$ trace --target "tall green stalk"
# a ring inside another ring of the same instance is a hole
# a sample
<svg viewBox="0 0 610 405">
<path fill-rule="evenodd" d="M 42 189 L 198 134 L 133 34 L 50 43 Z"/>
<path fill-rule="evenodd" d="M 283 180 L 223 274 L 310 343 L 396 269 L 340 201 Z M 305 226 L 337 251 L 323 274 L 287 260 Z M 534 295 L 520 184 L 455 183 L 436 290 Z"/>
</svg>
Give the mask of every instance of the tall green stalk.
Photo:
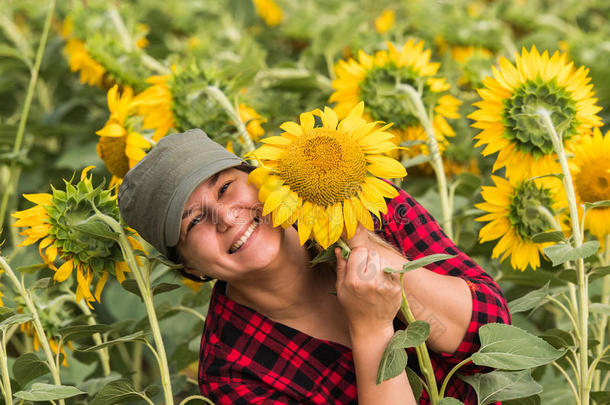
<svg viewBox="0 0 610 405">
<path fill-rule="evenodd" d="M 0 346 L 0 367 L 2 376 L 2 380 L 1 387 L 5 405 L 12 405 L 12 391 L 10 381 L 10 377 L 8 369 L 6 347 L 6 331 L 2 331 Z"/>
<path fill-rule="evenodd" d="M 46 18 L 36 56 L 34 66 L 31 70 L 30 80 L 28 86 L 24 103 L 13 147 L 13 152 L 16 156 L 21 150 L 25 128 L 36 86 L 42 60 L 55 7 L 56 0 L 50 0 Z M 14 194 L 19 177 L 18 173 L 19 171 L 17 159 L 11 162 L 9 170 L 8 181 L 0 203 L 0 230 L 3 228 L 9 197 Z"/>
<path fill-rule="evenodd" d="M 61 385 L 60 374 L 52 351 L 50 347 L 46 333 L 43 327 L 29 291 L 25 287 L 23 281 L 18 279 L 12 269 L 2 256 L 0 256 L 0 265 L 13 284 L 15 288 L 24 299 L 27 306 L 33 317 L 32 323 L 33 322 L 37 335 L 46 357 L 46 361 L 52 375 L 53 381 L 56 385 Z M 60 398 L 59 403 L 63 405 L 66 404 L 64 400 Z"/>
<path fill-rule="evenodd" d="M 431 164 L 435 173 L 439 190 L 440 199 L 443 216 L 442 221 L 443 229 L 450 239 L 453 239 L 452 218 L 452 207 L 450 203 L 449 196 L 448 187 L 443 164 L 437 139 L 435 135 L 434 128 L 428 115 L 426 112 L 421 95 L 416 89 L 407 84 L 397 84 L 396 88 L 407 95 L 414 108 L 414 113 L 425 131 L 428 139 L 427 143 L 431 159 Z"/>
<path fill-rule="evenodd" d="M 579 396 L 581 404 L 589 404 L 590 388 L 587 383 L 589 379 L 588 348 L 588 323 L 589 311 L 588 278 L 585 272 L 584 264 L 584 260 L 581 258 L 577 260 L 577 307 L 578 305 L 577 317 L 579 328 L 580 340 L 578 350 L 578 371 L 579 375 L 577 379 Z M 550 112 L 544 109 L 537 110 L 543 125 L 547 131 L 550 137 L 562 168 L 564 189 L 568 200 L 572 232 L 573 247 L 578 248 L 583 245 L 583 235 L 579 219 L 576 200 L 576 196 L 564 148 L 561 134 L 558 134 L 552 122 Z"/>
</svg>

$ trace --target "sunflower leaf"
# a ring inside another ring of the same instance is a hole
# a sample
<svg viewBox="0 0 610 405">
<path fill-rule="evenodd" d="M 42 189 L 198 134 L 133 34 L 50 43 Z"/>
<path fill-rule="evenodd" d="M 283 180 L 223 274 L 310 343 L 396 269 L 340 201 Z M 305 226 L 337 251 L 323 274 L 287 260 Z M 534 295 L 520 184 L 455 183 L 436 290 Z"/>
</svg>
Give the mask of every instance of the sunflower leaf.
<svg viewBox="0 0 610 405">
<path fill-rule="evenodd" d="M 489 373 L 479 373 L 472 375 L 460 375 L 461 379 L 466 382 L 474 388 L 477 394 L 479 404 L 484 405 L 501 401 L 531 396 L 540 393 L 543 387 L 533 380 L 529 370 L 517 371 L 519 372 L 496 371 Z"/>
<path fill-rule="evenodd" d="M 594 280 L 605 276 L 609 274 L 610 274 L 610 266 L 604 266 L 606 267 L 601 267 L 593 268 L 589 274 L 589 281 L 593 281 Z"/>
<path fill-rule="evenodd" d="M 29 382 L 36 378 L 51 372 L 46 362 L 39 359 L 37 355 L 33 353 L 25 353 L 15 360 L 12 369 L 15 380 L 23 387 Z"/>
<path fill-rule="evenodd" d="M 536 243 L 557 242 L 562 242 L 566 240 L 563 234 L 563 232 L 559 231 L 552 231 L 548 232 L 544 232 L 538 233 L 532 236 L 532 241 Z"/>
<path fill-rule="evenodd" d="M 16 324 L 20 324 L 31 321 L 34 317 L 30 314 L 16 314 L 0 322 L 0 331 L 4 331 L 9 327 Z"/>
<path fill-rule="evenodd" d="M 399 330 L 393 336 L 383 352 L 379 367 L 377 372 L 376 383 L 377 385 L 384 381 L 395 377 L 401 373 L 407 367 L 408 357 L 406 351 L 402 347 L 405 331 Z"/>
<path fill-rule="evenodd" d="M 431 161 L 431 157 L 426 155 L 418 155 L 418 156 L 408 159 L 403 159 L 401 162 L 404 167 L 407 168 L 419 165 Z"/>
<path fill-rule="evenodd" d="M 588 241 L 579 247 L 575 248 L 567 244 L 558 244 L 547 247 L 543 249 L 544 254 L 552 261 L 553 266 L 557 266 L 566 262 L 589 257 L 595 254 L 598 250 L 600 245 L 598 241 Z"/>
<path fill-rule="evenodd" d="M 605 315 L 610 316 L 610 304 L 597 303 L 593 303 L 589 305 L 589 311 L 593 313 L 599 313 Z"/>
<path fill-rule="evenodd" d="M 108 225 L 100 221 L 96 217 L 92 216 L 81 222 L 73 225 L 73 228 L 77 229 L 77 230 L 96 237 L 118 241 L 119 237 L 119 234 L 111 230 Z"/>
<path fill-rule="evenodd" d="M 514 313 L 523 312 L 533 308 L 537 307 L 546 301 L 546 296 L 548 295 L 550 282 L 549 280 L 544 286 L 539 289 L 530 292 L 523 296 L 511 301 L 508 305 L 510 313 Z"/>
<path fill-rule="evenodd" d="M 442 254 L 435 254 L 427 256 L 405 263 L 401 270 L 396 270 L 388 268 L 383 269 L 385 272 L 394 273 L 406 273 L 439 261 L 444 260 L 450 259 L 457 256 L 456 255 Z"/>
<path fill-rule="evenodd" d="M 31 401 L 49 401 L 63 399 L 73 397 L 77 395 L 86 394 L 86 393 L 73 386 L 55 385 L 43 383 L 34 383 L 30 389 L 26 391 L 19 391 L 13 394 L 14 396 L 20 399 Z"/>
<path fill-rule="evenodd" d="M 423 391 L 424 384 L 422 379 L 411 368 L 407 366 L 406 368 L 406 372 L 408 379 L 410 385 L 416 402 L 420 400 L 419 399 Z"/>
<path fill-rule="evenodd" d="M 464 403 L 452 397 L 447 397 L 443 398 L 438 402 L 437 401 L 437 405 L 464 405 Z"/>
<path fill-rule="evenodd" d="M 315 265 L 316 264 L 327 262 L 332 262 L 336 261 L 336 257 L 334 251 L 335 245 L 331 245 L 328 249 L 324 250 L 319 253 L 312 259 L 311 263 Z"/>
<path fill-rule="evenodd" d="M 584 203 L 586 209 L 590 209 L 600 207 L 610 207 L 610 200 L 604 200 L 602 201 L 598 201 L 590 203 L 589 202 L 585 202 L 585 205 Z"/>
<path fill-rule="evenodd" d="M 146 336 L 149 334 L 142 331 L 139 331 L 132 334 L 120 337 L 116 339 L 102 343 L 103 344 L 96 345 L 82 349 L 76 349 L 77 351 L 86 352 L 90 352 L 99 350 L 104 348 L 110 346 L 121 343 L 132 342 L 142 342 L 142 343 L 146 342 Z"/>
<path fill-rule="evenodd" d="M 41 263 L 40 264 L 36 264 L 21 266 L 17 267 L 16 270 L 22 273 L 28 274 L 32 274 L 37 272 L 40 270 L 48 268 L 47 264 Z"/>
<path fill-rule="evenodd" d="M 91 405 L 118 404 L 128 402 L 135 402 L 140 401 L 145 398 L 145 394 L 135 390 L 130 380 L 126 379 L 120 379 L 118 380 L 112 381 L 105 385 L 97 394 L 91 403 Z"/>
</svg>

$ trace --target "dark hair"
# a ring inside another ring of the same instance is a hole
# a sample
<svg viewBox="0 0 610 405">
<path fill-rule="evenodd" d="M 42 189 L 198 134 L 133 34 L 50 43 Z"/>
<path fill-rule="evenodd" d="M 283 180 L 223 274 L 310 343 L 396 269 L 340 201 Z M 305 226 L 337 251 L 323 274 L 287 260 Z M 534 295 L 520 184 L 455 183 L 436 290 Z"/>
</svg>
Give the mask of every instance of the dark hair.
<svg viewBox="0 0 610 405">
<path fill-rule="evenodd" d="M 187 272 L 184 267 L 180 267 L 179 271 L 183 277 L 196 282 L 208 282 L 214 280 L 212 277 L 205 276 L 201 277 L 196 276 L 191 273 Z M 180 264 L 184 264 L 183 259 L 177 250 L 176 246 L 168 247 L 169 259 L 174 262 Z M 231 167 L 233 168 L 249 174 L 257 167 L 243 161 L 240 166 Z"/>
</svg>

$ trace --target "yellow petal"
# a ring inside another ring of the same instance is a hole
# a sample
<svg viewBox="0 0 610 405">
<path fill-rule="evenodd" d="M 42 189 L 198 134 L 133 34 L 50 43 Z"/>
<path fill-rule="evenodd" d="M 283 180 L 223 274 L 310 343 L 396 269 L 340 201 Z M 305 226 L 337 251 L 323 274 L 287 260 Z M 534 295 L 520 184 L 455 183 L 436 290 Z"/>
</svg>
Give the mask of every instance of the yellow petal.
<svg viewBox="0 0 610 405">
<path fill-rule="evenodd" d="M 54 276 L 54 280 L 60 282 L 62 282 L 66 280 L 71 274 L 73 269 L 73 265 L 74 265 L 73 261 L 70 259 L 60 266 L 58 270 L 56 272 Z"/>
<path fill-rule="evenodd" d="M 52 195 L 47 193 L 38 193 L 34 194 L 23 194 L 23 197 L 32 202 L 42 205 L 48 205 L 51 203 L 52 199 Z"/>
<path fill-rule="evenodd" d="M 350 199 L 348 199 L 343 202 L 343 212 L 346 230 L 348 239 L 351 239 L 355 233 L 357 225 L 357 220 L 355 215 L 354 208 Z"/>
<path fill-rule="evenodd" d="M 102 275 L 98 281 L 96 285 L 95 291 L 94 295 L 96 300 L 101 303 L 100 296 L 101 298 L 101 293 L 106 282 L 108 278 L 108 272 L 104 271 Z"/>
<path fill-rule="evenodd" d="M 343 231 L 343 215 L 341 203 L 339 202 L 327 208 L 327 215 L 329 219 L 329 239 L 328 241 L 329 245 L 335 243 L 340 237 Z"/>
<path fill-rule="evenodd" d="M 298 232 L 300 244 L 303 245 L 308 238 L 311 232 L 314 220 L 313 215 L 313 208 L 312 203 L 308 201 L 304 201 L 301 208 L 299 213 L 298 224 Z"/>
<path fill-rule="evenodd" d="M 271 191 L 265 200 L 263 209 L 262 214 L 264 217 L 270 213 L 278 207 L 282 203 L 284 198 L 291 190 L 286 186 L 282 186 Z"/>
<path fill-rule="evenodd" d="M 392 158 L 386 156 L 374 155 L 368 155 L 366 158 L 370 164 L 367 166 L 367 170 L 375 176 L 379 177 L 390 178 L 401 178 L 406 176 L 406 171 L 400 162 Z"/>
<path fill-rule="evenodd" d="M 308 112 L 304 113 L 300 113 L 300 119 L 301 127 L 305 130 L 309 130 L 313 129 L 315 123 L 315 119 L 312 113 Z"/>
<path fill-rule="evenodd" d="M 260 188 L 264 182 L 264 181 L 267 176 L 271 171 L 265 167 L 258 167 L 251 172 L 248 177 L 248 181 L 258 188 Z"/>
</svg>

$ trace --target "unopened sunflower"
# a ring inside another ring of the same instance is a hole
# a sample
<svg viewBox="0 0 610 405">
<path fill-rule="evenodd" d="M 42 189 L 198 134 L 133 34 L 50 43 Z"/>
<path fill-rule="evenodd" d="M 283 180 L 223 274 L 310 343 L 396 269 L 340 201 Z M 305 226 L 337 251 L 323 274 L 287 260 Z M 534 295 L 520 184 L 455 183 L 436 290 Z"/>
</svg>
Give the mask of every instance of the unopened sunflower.
<svg viewBox="0 0 610 405">
<path fill-rule="evenodd" d="M 100 301 L 101 292 L 110 274 L 114 274 L 120 283 L 125 279 L 124 273 L 130 270 L 122 258 L 120 247 L 114 240 L 91 236 L 97 222 L 92 222 L 92 217 L 95 213 L 94 207 L 99 211 L 119 221 L 119 212 L 115 197 L 101 186 L 94 188 L 87 174 L 91 166 L 83 170 L 80 180 L 76 186 L 66 181 L 66 191 L 54 189 L 52 193 L 24 194 L 25 199 L 37 204 L 33 207 L 13 214 L 18 219 L 13 226 L 22 227 L 30 227 L 19 233 L 27 237 L 19 246 L 27 246 L 39 241 L 39 252 L 45 263 L 55 272 L 54 281 L 63 282 L 74 273 L 77 281 L 76 298 L 77 303 L 84 298 L 88 305 L 94 301 Z M 141 245 L 133 238 L 129 237 L 133 247 L 142 250 Z M 95 291 L 92 295 L 90 285 L 96 280 Z"/>
<path fill-rule="evenodd" d="M 274 0 L 252 0 L 255 8 L 256 14 L 260 16 L 265 22 L 268 26 L 273 27 L 278 25 L 282 22 L 283 18 L 283 14 L 281 8 L 276 4 Z"/>
<path fill-rule="evenodd" d="M 494 171 L 506 166 L 506 177 L 522 178 L 561 172 L 549 134 L 541 124 L 538 112 L 543 109 L 551 113 L 551 119 L 557 131 L 561 135 L 567 150 L 577 136 L 589 133 L 591 129 L 602 125 L 601 118 L 595 114 L 602 109 L 595 105 L 596 100 L 587 75 L 589 70 L 582 67 L 575 69 L 572 62 L 568 62 L 565 55 L 558 52 L 549 57 L 547 51 L 541 54 L 534 46 L 529 53 L 524 47 L 521 55 L 517 54 L 515 66 L 505 58 L 500 58 L 500 69 L 493 68 L 493 77 L 488 77 L 483 80 L 485 87 L 477 91 L 483 100 L 474 104 L 480 109 L 468 116 L 476 122 L 471 126 L 484 130 L 475 137 L 478 141 L 476 146 L 487 145 L 482 153 L 486 156 L 498 152 L 497 159 L 493 167 Z"/>
<path fill-rule="evenodd" d="M 151 144 L 138 132 L 130 124 L 130 118 L 134 113 L 137 105 L 133 97 L 133 90 L 126 86 L 120 95 L 116 84 L 108 91 L 107 99 L 110 116 L 104 127 L 95 133 L 100 136 L 97 148 L 97 153 L 113 176 L 112 184 L 117 183 L 127 172 L 131 168 L 144 157 Z"/>
<path fill-rule="evenodd" d="M 603 136 L 600 130 L 596 128 L 593 135 L 583 137 L 582 142 L 573 148 L 574 157 L 569 161 L 578 200 L 582 203 L 610 200 L 610 131 Z M 585 226 L 592 234 L 603 242 L 606 235 L 610 234 L 610 207 L 595 207 L 587 211 L 585 219 Z"/>
<path fill-rule="evenodd" d="M 474 205 L 478 208 L 489 213 L 476 219 L 478 221 L 491 221 L 480 230 L 479 241 L 486 242 L 500 238 L 492 252 L 492 258 L 499 258 L 503 261 L 510 256 L 511 267 L 523 271 L 529 266 L 533 269 L 540 267 L 540 254 L 543 248 L 553 243 L 533 243 L 532 238 L 535 234 L 553 230 L 554 226 L 549 216 L 559 219 L 556 226 L 563 227 L 567 204 L 560 180 L 556 178 L 547 178 L 532 180 L 509 181 L 496 176 L 491 176 L 496 186 L 484 186 L 481 193 L 485 202 Z M 543 210 L 549 214 L 542 214 Z"/>
<path fill-rule="evenodd" d="M 387 43 L 388 51 L 379 51 L 373 57 L 361 50 L 358 54 L 358 59 L 340 60 L 336 66 L 337 79 L 331 83 L 335 91 L 330 97 L 330 102 L 337 102 L 335 109 L 341 119 L 362 100 L 366 104 L 365 113 L 367 119 L 395 123 L 390 131 L 398 137 L 394 141 L 425 141 L 427 136 L 405 95 L 396 89 L 396 84 L 407 84 L 422 90 L 422 95 L 425 105 L 433 110 L 433 124 L 440 149 L 444 150 L 447 136 L 454 136 L 455 132 L 446 120 L 459 118 L 458 109 L 461 102 L 453 96 L 446 94 L 451 87 L 444 78 L 436 77 L 440 67 L 439 63 L 430 62 L 431 52 L 424 49 L 424 41 L 408 40 L 400 50 L 391 43 Z M 412 154 L 429 153 L 426 145 L 411 149 Z"/>
<path fill-rule="evenodd" d="M 101 87 L 103 83 L 106 71 L 104 67 L 94 59 L 92 58 L 87 50 L 84 42 L 75 38 L 70 38 L 65 45 L 64 51 L 68 59 L 68 62 L 71 72 L 79 72 L 80 82 L 88 84 L 88 85 Z"/>
<path fill-rule="evenodd" d="M 368 229 L 373 230 L 372 213 L 377 216 L 388 211 L 384 198 L 394 198 L 397 194 L 396 188 L 376 177 L 401 178 L 407 174 L 404 168 L 398 161 L 381 154 L 397 148 L 390 140 L 394 136 L 385 131 L 390 126 L 379 127 L 377 122 L 369 123 L 363 118 L 364 103 L 360 102 L 347 115 L 345 119 L 339 121 L 335 110 L 325 107 L 323 112 L 318 110 L 301 114 L 300 123 L 286 122 L 279 126 L 285 131 L 279 136 L 273 136 L 260 140 L 265 144 L 250 154 L 263 164 L 249 175 L 249 180 L 259 188 L 259 200 L 264 203 L 263 216 L 272 213 L 273 225 L 287 227 L 297 221 L 299 238 L 302 245 L 312 233 L 316 241 L 325 249 L 340 238 L 345 228 L 348 239 L 353 236 L 358 222 Z M 321 118 L 321 126 L 316 126 L 314 113 Z"/>
</svg>

